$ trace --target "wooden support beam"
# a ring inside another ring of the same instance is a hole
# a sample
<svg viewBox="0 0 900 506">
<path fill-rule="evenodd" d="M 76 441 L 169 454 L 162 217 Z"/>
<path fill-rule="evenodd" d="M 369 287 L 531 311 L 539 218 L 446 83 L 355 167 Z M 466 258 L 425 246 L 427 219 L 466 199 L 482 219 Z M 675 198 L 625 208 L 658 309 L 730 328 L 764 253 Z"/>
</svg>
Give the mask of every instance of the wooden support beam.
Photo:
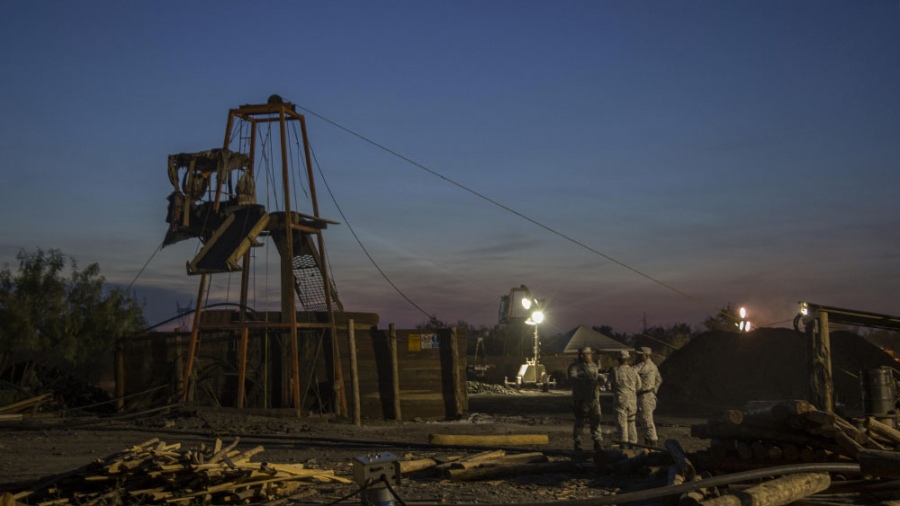
<svg viewBox="0 0 900 506">
<path fill-rule="evenodd" d="M 474 467 L 485 461 L 497 459 L 506 456 L 506 450 L 499 449 L 501 450 L 491 450 L 453 460 L 454 461 L 443 463 L 438 466 L 438 471 L 448 471 L 451 469 L 462 469 Z"/>
<path fill-rule="evenodd" d="M 570 473 L 585 470 L 578 462 L 566 460 L 556 462 L 487 467 L 481 467 L 465 470 L 461 470 L 452 477 L 453 481 L 471 481 L 495 479 L 512 476 L 558 473 Z"/>
<path fill-rule="evenodd" d="M 397 337 L 395 324 L 391 323 L 389 326 L 389 331 L 391 362 L 393 402 L 394 414 L 394 420 L 402 420 L 401 399 L 401 391 L 399 381 L 399 370 L 397 342 Z"/>
<path fill-rule="evenodd" d="M 361 426 L 361 403 L 359 385 L 359 380 L 358 361 L 356 344 L 354 319 L 348 319 L 348 325 L 347 323 L 349 344 L 350 364 L 351 390 L 353 409 L 353 417 L 354 425 Z"/>
<path fill-rule="evenodd" d="M 865 422 L 866 427 L 870 432 L 878 435 L 889 441 L 895 445 L 900 445 L 900 432 L 892 427 L 884 423 L 879 421 L 873 417 L 868 417 Z"/>
<path fill-rule="evenodd" d="M 423 459 L 419 459 L 400 461 L 400 470 L 401 474 L 406 474 L 420 471 L 433 468 L 438 465 L 438 461 L 428 458 Z"/>
<path fill-rule="evenodd" d="M 859 461 L 862 474 L 885 478 L 900 479 L 900 452 L 893 452 L 874 450 L 860 450 L 857 455 Z"/>
<path fill-rule="evenodd" d="M 703 506 L 771 506 L 786 505 L 827 489 L 831 483 L 830 475 L 826 473 L 799 473 L 771 480 L 736 493 L 722 496 L 704 501 Z"/>
<path fill-rule="evenodd" d="M 429 444 L 445 446 L 488 446 L 492 447 L 511 446 L 544 445 L 549 444 L 549 436 L 546 434 L 521 434 L 499 435 L 458 435 L 436 434 L 429 434 Z"/>
</svg>

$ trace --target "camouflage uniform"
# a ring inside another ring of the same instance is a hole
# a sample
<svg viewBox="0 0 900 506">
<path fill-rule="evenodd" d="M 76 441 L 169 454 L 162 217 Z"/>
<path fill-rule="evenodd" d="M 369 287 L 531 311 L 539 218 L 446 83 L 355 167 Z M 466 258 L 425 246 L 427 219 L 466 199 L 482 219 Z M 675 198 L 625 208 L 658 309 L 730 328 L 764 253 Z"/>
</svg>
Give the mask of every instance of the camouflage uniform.
<svg viewBox="0 0 900 506">
<path fill-rule="evenodd" d="M 656 365 L 652 360 L 646 360 L 635 365 L 634 368 L 641 380 L 642 387 L 637 392 L 637 415 L 641 431 L 644 437 L 644 443 L 651 446 L 656 446 L 658 441 L 658 437 L 654 421 L 653 415 L 657 402 L 657 392 L 662 382 L 662 378 Z"/>
<path fill-rule="evenodd" d="M 637 407 L 636 392 L 642 388 L 641 380 L 634 368 L 623 361 L 619 366 L 612 369 L 609 378 L 611 389 L 614 394 L 614 409 L 618 431 L 618 437 L 620 441 L 628 443 L 637 443 L 636 417 Z"/>
<path fill-rule="evenodd" d="M 590 432 L 594 445 L 594 450 L 599 450 L 602 437 L 600 426 L 601 410 L 599 400 L 598 369 L 595 363 L 579 359 L 571 364 L 568 369 L 568 379 L 572 386 L 573 408 L 575 419 L 573 430 L 573 438 L 575 450 L 579 452 L 582 448 L 581 439 L 586 420 L 590 425 Z"/>
</svg>

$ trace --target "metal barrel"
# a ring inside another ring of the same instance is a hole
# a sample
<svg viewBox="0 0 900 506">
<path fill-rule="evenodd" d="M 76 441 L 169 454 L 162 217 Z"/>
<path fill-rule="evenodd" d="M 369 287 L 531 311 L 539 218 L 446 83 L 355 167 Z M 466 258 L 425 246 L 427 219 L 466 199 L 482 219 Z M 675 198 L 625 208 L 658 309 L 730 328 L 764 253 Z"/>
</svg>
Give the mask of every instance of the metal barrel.
<svg viewBox="0 0 900 506">
<path fill-rule="evenodd" d="M 895 412 L 896 408 L 895 401 L 895 387 L 891 368 L 885 366 L 880 368 L 863 370 L 861 376 L 864 411 L 868 415 L 881 415 Z"/>
</svg>

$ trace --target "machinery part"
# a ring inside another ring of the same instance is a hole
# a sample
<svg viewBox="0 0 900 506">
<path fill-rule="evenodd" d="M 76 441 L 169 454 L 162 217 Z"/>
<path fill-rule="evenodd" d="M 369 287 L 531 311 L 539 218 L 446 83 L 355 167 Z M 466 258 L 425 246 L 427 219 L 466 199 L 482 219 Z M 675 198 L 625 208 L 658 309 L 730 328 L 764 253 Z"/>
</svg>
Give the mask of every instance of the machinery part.
<svg viewBox="0 0 900 506">
<path fill-rule="evenodd" d="M 895 414 L 897 409 L 897 395 L 894 378 L 893 379 L 894 370 L 886 365 L 880 368 L 863 370 L 861 374 L 863 406 L 866 415 L 886 415 Z"/>
<path fill-rule="evenodd" d="M 390 485 L 399 485 L 401 474 L 399 461 L 396 456 L 389 452 L 378 452 L 354 457 L 353 466 L 354 481 L 362 487 L 361 500 L 363 505 L 386 506 L 391 506 L 395 504 L 394 497 L 395 495 Z"/>
</svg>

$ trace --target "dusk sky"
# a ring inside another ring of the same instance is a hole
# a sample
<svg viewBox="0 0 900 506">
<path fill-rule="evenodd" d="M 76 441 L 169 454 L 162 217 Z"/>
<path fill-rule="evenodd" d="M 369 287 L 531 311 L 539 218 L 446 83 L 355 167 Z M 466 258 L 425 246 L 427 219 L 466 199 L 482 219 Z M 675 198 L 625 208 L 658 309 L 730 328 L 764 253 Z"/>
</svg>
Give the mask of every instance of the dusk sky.
<svg viewBox="0 0 900 506">
<path fill-rule="evenodd" d="M 325 243 L 340 298 L 347 310 L 379 313 L 382 326 L 412 327 L 432 314 L 445 321 L 495 325 L 500 296 L 525 283 L 548 307 L 543 333 L 565 332 L 578 325 L 609 325 L 621 333 L 684 322 L 696 326 L 727 303 L 747 306 L 755 325 L 788 325 L 801 301 L 900 315 L 900 3 L 896 1 L 262 1 L 6 1 L 0 2 L 0 96 L 3 100 L 0 266 L 15 269 L 17 252 L 57 248 L 83 266 L 97 261 L 108 282 L 134 291 L 152 325 L 173 316 L 196 299 L 199 277 L 188 277 L 184 267 L 201 245 L 195 239 L 156 251 L 166 231 L 167 155 L 221 147 L 228 110 L 279 94 L 306 115 L 310 142 L 325 181 L 317 180 L 321 217 L 342 222 L 325 230 Z M 277 250 L 271 245 L 254 250 L 253 308 L 278 308 Z M 240 274 L 213 275 L 211 301 L 238 301 Z M 384 273 L 423 313 L 392 289 L 356 243 L 351 228 Z M 347 129 L 416 162 L 431 172 L 347 133 Z M 261 203 L 266 182 L 256 182 Z"/>
</svg>

